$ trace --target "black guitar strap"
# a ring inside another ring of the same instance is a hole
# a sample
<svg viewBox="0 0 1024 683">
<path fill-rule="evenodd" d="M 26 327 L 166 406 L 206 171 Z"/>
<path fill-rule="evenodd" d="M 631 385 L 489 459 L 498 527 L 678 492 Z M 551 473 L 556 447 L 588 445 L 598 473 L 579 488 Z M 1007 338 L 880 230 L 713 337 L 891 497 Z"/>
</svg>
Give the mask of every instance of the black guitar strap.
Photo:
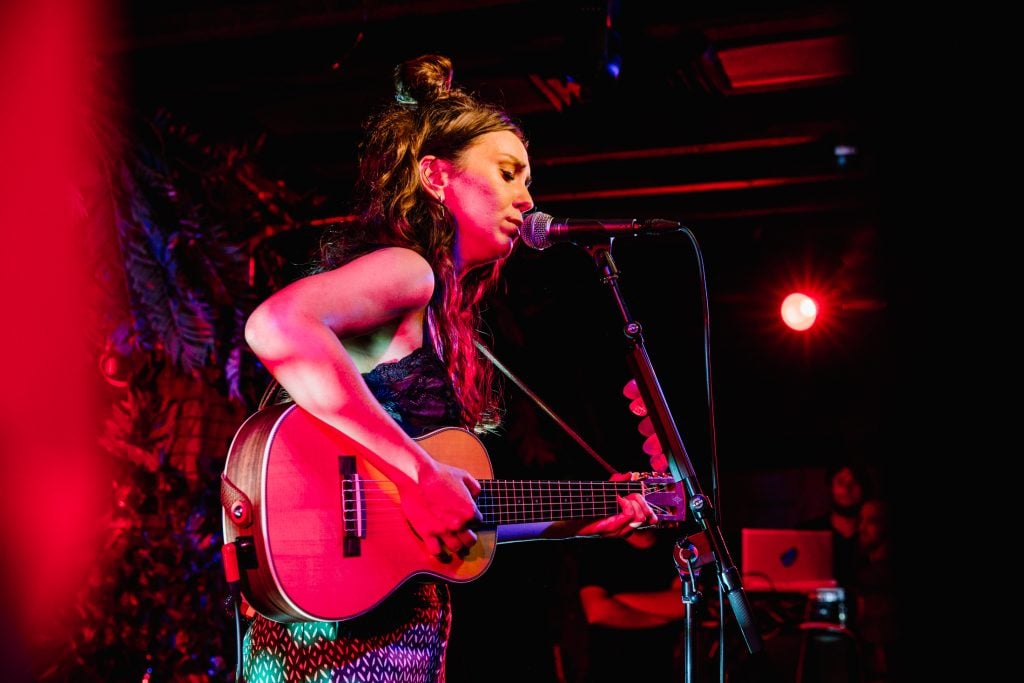
<svg viewBox="0 0 1024 683">
<path fill-rule="evenodd" d="M 476 346 L 485 357 L 503 374 L 508 378 L 529 397 L 593 458 L 610 473 L 615 473 L 618 471 L 598 454 L 586 441 L 549 407 L 545 404 L 543 400 L 494 356 L 493 352 L 477 340 Z"/>
<path fill-rule="evenodd" d="M 519 388 L 546 414 L 595 460 L 609 473 L 617 473 L 616 469 L 603 458 L 574 430 L 547 405 L 543 400 L 501 362 L 496 357 L 491 350 L 478 341 L 474 343 L 479 351 L 505 376 L 509 379 Z M 278 403 L 288 400 L 287 395 L 276 380 L 271 379 L 264 391 L 257 409 L 262 409 L 273 403 Z M 424 331 L 425 343 L 428 338 L 426 330 L 427 324 Z"/>
</svg>

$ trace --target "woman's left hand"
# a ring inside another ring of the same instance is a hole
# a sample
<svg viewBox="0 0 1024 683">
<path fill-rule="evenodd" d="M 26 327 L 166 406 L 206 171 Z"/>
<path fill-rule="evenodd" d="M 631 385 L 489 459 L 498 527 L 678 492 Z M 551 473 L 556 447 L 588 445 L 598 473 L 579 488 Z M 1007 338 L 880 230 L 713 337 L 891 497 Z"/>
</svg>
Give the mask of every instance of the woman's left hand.
<svg viewBox="0 0 1024 683">
<path fill-rule="evenodd" d="M 642 526 L 656 525 L 658 518 L 640 493 L 632 493 L 625 497 L 616 496 L 621 509 L 620 513 L 588 524 L 578 531 L 579 535 L 597 535 L 609 537 L 621 537 L 626 536 Z M 628 473 L 616 473 L 611 476 L 611 481 L 630 481 L 633 477 Z"/>
</svg>

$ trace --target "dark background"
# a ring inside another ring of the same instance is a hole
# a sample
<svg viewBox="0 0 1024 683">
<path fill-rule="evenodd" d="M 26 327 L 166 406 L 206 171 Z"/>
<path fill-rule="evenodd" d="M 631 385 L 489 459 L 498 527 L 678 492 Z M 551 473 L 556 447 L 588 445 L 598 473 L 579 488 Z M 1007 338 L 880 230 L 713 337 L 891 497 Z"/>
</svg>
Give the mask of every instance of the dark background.
<svg viewBox="0 0 1024 683">
<path fill-rule="evenodd" d="M 619 282 L 634 318 L 643 324 L 649 352 L 694 462 L 709 461 L 708 374 L 711 378 L 722 468 L 755 468 L 821 464 L 846 444 L 878 458 L 890 447 L 883 435 L 884 398 L 888 392 L 894 276 L 878 171 L 888 151 L 876 118 L 884 102 L 878 50 L 885 47 L 871 12 L 841 3 L 638 3 L 493 1 L 489 2 L 189 3 L 137 3 L 127 11 L 119 51 L 125 60 L 131 99 L 143 112 L 165 107 L 179 122 L 214 139 L 244 142 L 266 136 L 258 159 L 265 172 L 311 200 L 306 230 L 277 235 L 262 246 L 298 260 L 320 238 L 318 224 L 348 213 L 360 121 L 391 92 L 390 70 L 401 60 L 431 50 L 452 56 L 458 83 L 508 107 L 529 132 L 537 209 L 559 217 L 660 217 L 683 221 L 699 243 L 702 272 L 693 243 L 683 234 L 616 243 L 613 253 L 622 272 Z M 521 335 L 496 335 L 495 351 L 590 441 L 606 444 L 614 465 L 634 469 L 636 437 L 619 391 L 629 375 L 625 367 L 621 319 L 584 250 L 563 244 L 538 254 L 521 247 L 507 269 L 507 294 L 491 310 Z M 819 326 L 802 335 L 784 329 L 777 313 L 781 296 L 794 287 L 824 295 Z M 708 297 L 711 327 L 702 327 L 701 302 Z M 614 80 L 603 67 L 618 59 L 622 73 Z M 556 91 L 575 87 L 578 93 L 560 101 Z"/>
<path fill-rule="evenodd" d="M 391 93 L 391 69 L 401 60 L 430 51 L 452 56 L 457 83 L 507 107 L 528 132 L 537 209 L 559 217 L 658 217 L 682 221 L 690 233 L 617 241 L 613 249 L 628 310 L 643 326 L 647 349 L 703 489 L 714 496 L 733 553 L 741 526 L 788 526 L 825 508 L 821 474 L 828 464 L 855 454 L 873 464 L 881 491 L 908 512 L 901 459 L 921 444 L 906 422 L 917 409 L 912 395 L 923 350 L 916 347 L 927 300 L 918 296 L 924 253 L 916 187 L 931 170 L 919 168 L 921 109 L 935 97 L 930 80 L 904 78 L 925 56 L 910 44 L 928 18 L 905 18 L 869 4 L 786 1 L 766 3 L 457 1 L 204 3 L 189 1 L 126 6 L 111 54 L 123 66 L 126 101 L 142 115 L 160 110 L 209 139 L 241 144 L 260 142 L 258 161 L 264 173 L 306 200 L 290 219 L 298 230 L 255 224 L 242 236 L 263 255 L 253 283 L 261 295 L 299 271 L 328 224 L 349 215 L 360 121 Z M 616 468 L 640 471 L 648 466 L 621 388 L 629 378 L 621 317 L 585 250 L 560 244 L 540 253 L 520 247 L 508 263 L 504 285 L 485 311 L 495 353 Z M 603 478 L 604 471 L 510 384 L 507 434 L 488 444 L 499 477 Z M 469 600 L 519 606 L 525 623 L 552 623 L 562 587 L 571 582 L 544 548 L 502 547 L 494 570 L 464 591 Z M 782 295 L 795 288 L 821 295 L 823 307 L 819 325 L 804 334 L 786 330 L 777 314 Z M 463 624 L 485 623 L 483 610 L 463 609 Z M 456 638 L 452 658 L 475 662 Z M 613 79 L 606 66 L 619 60 L 622 71 Z M 905 538 L 910 515 L 895 519 Z"/>
</svg>

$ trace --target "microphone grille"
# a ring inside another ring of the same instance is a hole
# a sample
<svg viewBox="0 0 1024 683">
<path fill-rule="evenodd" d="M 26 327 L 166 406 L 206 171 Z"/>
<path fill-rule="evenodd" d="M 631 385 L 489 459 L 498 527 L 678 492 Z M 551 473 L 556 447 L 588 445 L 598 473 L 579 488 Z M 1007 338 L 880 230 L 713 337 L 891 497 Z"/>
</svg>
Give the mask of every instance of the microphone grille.
<svg viewBox="0 0 1024 683">
<path fill-rule="evenodd" d="M 548 236 L 548 232 L 553 219 L 551 215 L 536 211 L 525 216 L 519 232 L 524 244 L 532 249 L 541 250 L 545 249 L 553 245 Z"/>
</svg>

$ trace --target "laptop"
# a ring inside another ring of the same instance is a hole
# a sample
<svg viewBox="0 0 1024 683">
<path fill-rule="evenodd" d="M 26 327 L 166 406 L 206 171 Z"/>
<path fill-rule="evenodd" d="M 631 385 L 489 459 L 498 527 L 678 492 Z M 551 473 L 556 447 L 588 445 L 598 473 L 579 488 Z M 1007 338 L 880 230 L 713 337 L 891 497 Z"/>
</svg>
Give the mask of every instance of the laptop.
<svg viewBox="0 0 1024 683">
<path fill-rule="evenodd" d="M 808 592 L 837 585 L 833 572 L 832 531 L 784 529 L 744 528 L 741 531 L 741 571 L 745 590 L 757 591 Z"/>
</svg>

